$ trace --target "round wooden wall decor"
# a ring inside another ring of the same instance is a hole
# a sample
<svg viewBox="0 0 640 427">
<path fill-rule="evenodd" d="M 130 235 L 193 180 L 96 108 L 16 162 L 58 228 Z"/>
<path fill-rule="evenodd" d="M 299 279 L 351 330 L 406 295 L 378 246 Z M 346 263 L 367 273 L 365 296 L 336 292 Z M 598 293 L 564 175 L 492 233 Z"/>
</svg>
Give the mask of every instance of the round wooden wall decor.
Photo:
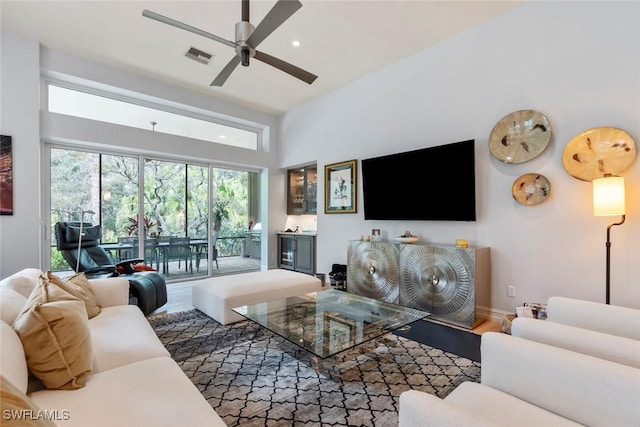
<svg viewBox="0 0 640 427">
<path fill-rule="evenodd" d="M 636 144 L 630 135 L 621 129 L 610 127 L 599 127 L 587 130 L 579 134 L 568 142 L 563 152 L 562 160 L 565 170 L 572 176 L 580 180 L 589 181 L 602 177 L 607 173 L 614 175 L 620 175 L 630 167 L 636 156 Z"/>
<path fill-rule="evenodd" d="M 489 139 L 489 147 L 492 154 L 499 160 L 506 163 L 521 163 L 532 159 L 539 155 L 545 149 L 549 142 L 551 137 L 551 127 L 549 121 L 542 113 L 532 110 L 521 110 L 509 114 L 498 121 L 491 132 Z"/>
<path fill-rule="evenodd" d="M 528 173 L 517 178 L 514 182 L 512 188 L 512 194 L 515 200 L 519 203 L 526 206 L 531 206 L 539 204 L 546 200 L 550 193 L 551 187 L 549 180 L 543 175 L 532 173 Z"/>
</svg>

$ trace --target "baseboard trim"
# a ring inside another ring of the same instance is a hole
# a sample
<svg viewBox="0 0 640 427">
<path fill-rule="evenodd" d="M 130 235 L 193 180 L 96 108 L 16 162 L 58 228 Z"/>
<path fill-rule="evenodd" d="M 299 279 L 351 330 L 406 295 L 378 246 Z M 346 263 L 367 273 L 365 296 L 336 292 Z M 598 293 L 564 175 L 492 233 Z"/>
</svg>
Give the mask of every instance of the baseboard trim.
<svg viewBox="0 0 640 427">
<path fill-rule="evenodd" d="M 505 311 L 493 309 L 488 307 L 477 307 L 476 312 L 479 318 L 500 323 L 501 323 L 505 315 L 511 313 Z"/>
</svg>

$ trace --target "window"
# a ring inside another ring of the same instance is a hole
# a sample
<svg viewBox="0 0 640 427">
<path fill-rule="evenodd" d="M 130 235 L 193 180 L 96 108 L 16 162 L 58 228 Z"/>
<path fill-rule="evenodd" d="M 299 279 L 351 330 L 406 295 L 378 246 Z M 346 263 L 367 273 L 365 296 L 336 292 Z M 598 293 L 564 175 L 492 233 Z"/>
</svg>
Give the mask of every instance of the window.
<svg viewBox="0 0 640 427">
<path fill-rule="evenodd" d="M 102 244 L 108 244 L 115 263 L 120 259 L 143 257 L 150 266 L 177 279 L 186 276 L 215 274 L 260 269 L 259 257 L 247 258 L 245 242 L 248 235 L 249 222 L 255 218 L 254 206 L 259 206 L 259 200 L 252 200 L 260 195 L 258 173 L 173 161 L 94 152 L 50 146 L 50 190 L 52 242 L 51 267 L 52 271 L 68 271 L 72 269 L 55 248 L 54 224 L 59 221 L 78 221 L 82 218 L 87 222 L 102 226 Z M 167 266 L 161 241 L 167 242 L 169 236 L 184 237 L 199 241 L 191 247 L 198 258 L 193 271 Z M 139 249 L 138 238 L 142 234 L 145 240 L 157 239 L 159 247 L 152 253 Z M 206 248 L 209 236 L 218 237 L 214 248 Z M 119 242 L 128 247 L 114 247 Z M 143 176 L 138 176 L 141 163 Z M 144 192 L 139 190 L 144 182 Z"/>
<path fill-rule="evenodd" d="M 150 130 L 253 150 L 258 150 L 258 131 L 250 131 L 209 121 L 169 112 L 132 103 L 49 84 L 48 89 L 48 108 L 50 112 L 137 128 Z"/>
</svg>

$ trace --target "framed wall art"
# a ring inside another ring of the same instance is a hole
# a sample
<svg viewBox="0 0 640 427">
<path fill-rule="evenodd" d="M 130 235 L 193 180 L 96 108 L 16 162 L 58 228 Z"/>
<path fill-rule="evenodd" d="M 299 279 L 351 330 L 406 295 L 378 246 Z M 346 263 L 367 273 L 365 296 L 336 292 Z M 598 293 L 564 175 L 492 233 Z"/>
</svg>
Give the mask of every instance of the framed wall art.
<svg viewBox="0 0 640 427">
<path fill-rule="evenodd" d="M 13 215 L 13 170 L 12 147 L 12 140 L 11 136 L 0 135 L 0 215 Z"/>
<path fill-rule="evenodd" d="M 325 213 L 357 213 L 357 160 L 350 160 L 348 161 L 325 165 Z"/>
</svg>

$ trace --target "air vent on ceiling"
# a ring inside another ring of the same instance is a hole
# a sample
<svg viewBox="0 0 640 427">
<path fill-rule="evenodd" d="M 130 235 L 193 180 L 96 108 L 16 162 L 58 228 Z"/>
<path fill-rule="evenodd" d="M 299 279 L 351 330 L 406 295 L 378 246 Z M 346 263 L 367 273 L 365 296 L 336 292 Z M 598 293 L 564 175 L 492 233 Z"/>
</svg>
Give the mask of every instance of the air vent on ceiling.
<svg viewBox="0 0 640 427">
<path fill-rule="evenodd" d="M 200 50 L 194 47 L 192 47 L 186 52 L 185 56 L 188 58 L 200 63 L 207 65 L 211 59 L 212 59 L 213 55 Z"/>
</svg>

